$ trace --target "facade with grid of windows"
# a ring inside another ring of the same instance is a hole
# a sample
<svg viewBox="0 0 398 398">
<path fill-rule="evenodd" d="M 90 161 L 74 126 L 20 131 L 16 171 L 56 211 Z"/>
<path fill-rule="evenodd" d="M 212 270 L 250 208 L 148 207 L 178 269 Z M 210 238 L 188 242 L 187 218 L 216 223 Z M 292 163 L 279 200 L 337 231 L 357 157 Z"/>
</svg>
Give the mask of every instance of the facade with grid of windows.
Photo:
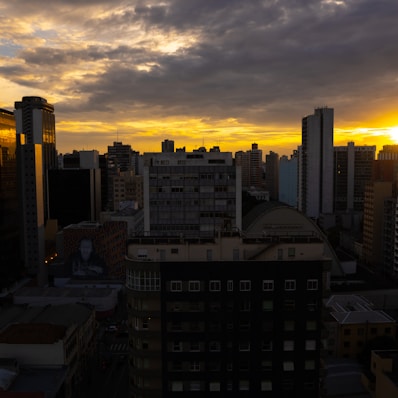
<svg viewBox="0 0 398 398">
<path fill-rule="evenodd" d="M 280 230 L 280 235 L 253 234 L 247 235 L 222 233 L 211 239 L 137 237 L 129 241 L 126 263 L 130 346 L 130 397 L 192 397 L 224 396 L 269 397 L 319 397 L 322 374 L 322 301 L 327 294 L 331 260 L 324 255 L 324 242 L 319 235 Z"/>
<path fill-rule="evenodd" d="M 242 204 L 241 193 L 242 189 L 241 178 L 241 167 L 235 165 L 231 153 L 227 152 L 197 150 L 193 152 L 177 151 L 179 152 L 149 153 L 144 153 L 143 193 L 144 205 L 144 227 L 146 235 L 157 236 L 177 236 L 181 234 L 185 236 L 213 236 L 216 231 L 232 231 L 241 228 L 242 217 L 241 212 Z"/>
</svg>

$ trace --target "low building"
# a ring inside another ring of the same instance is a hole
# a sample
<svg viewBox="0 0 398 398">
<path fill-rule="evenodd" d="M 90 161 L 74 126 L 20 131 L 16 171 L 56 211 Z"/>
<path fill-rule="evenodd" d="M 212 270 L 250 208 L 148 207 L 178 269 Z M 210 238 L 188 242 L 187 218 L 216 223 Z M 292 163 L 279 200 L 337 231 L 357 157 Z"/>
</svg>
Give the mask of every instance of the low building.
<svg viewBox="0 0 398 398">
<path fill-rule="evenodd" d="M 341 358 L 349 358 L 356 359 L 358 355 L 362 352 L 367 343 L 377 337 L 382 336 L 388 336 L 395 339 L 397 327 L 396 320 L 382 310 L 375 310 L 371 302 L 360 296 L 351 294 L 347 295 L 333 295 L 325 301 L 325 307 L 329 314 L 329 318 L 325 323 L 328 337 L 325 341 L 325 348 L 329 356 Z"/>
<path fill-rule="evenodd" d="M 90 361 L 94 356 L 96 350 L 94 339 L 96 328 L 95 311 L 86 305 L 72 304 L 70 305 L 48 305 L 44 307 L 30 307 L 19 305 L 14 305 L 0 309 L 0 357 L 4 359 L 0 365 L 0 373 L 4 376 L 7 372 L 10 382 L 3 388 L 5 392 L 29 391 L 39 393 L 53 389 L 54 395 L 62 390 L 66 397 L 73 397 L 76 388 L 88 371 Z M 26 386 L 23 385 L 24 373 L 19 370 L 27 368 L 37 376 L 36 384 L 32 384 L 32 380 L 25 378 Z M 54 372 L 58 375 L 57 383 L 50 386 L 44 380 L 44 375 L 50 376 Z M 15 364 L 12 369 L 4 364 L 5 359 Z M 39 380 L 44 381 L 40 385 Z"/>
</svg>

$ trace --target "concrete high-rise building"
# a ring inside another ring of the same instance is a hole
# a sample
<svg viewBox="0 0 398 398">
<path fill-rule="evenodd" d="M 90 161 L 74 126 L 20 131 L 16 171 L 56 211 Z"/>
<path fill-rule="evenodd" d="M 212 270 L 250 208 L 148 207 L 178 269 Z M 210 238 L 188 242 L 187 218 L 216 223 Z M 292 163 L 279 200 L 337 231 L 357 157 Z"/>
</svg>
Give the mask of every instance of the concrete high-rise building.
<svg viewBox="0 0 398 398">
<path fill-rule="evenodd" d="M 314 114 L 306 116 L 302 120 L 302 144 L 299 148 L 299 184 L 298 209 L 311 218 L 318 219 L 323 214 L 333 214 L 333 158 L 334 110 L 331 108 L 324 107 L 322 108 L 316 108 Z"/>
<path fill-rule="evenodd" d="M 297 209 L 298 183 L 298 152 L 299 151 L 295 150 L 289 159 L 286 155 L 281 157 L 279 163 L 279 201 L 287 204 Z"/>
<path fill-rule="evenodd" d="M 363 206 L 365 185 L 372 180 L 373 163 L 375 159 L 376 146 L 355 146 L 354 142 L 350 142 L 345 146 L 338 146 L 334 147 L 334 208 L 335 212 L 359 211 L 363 212 Z"/>
<path fill-rule="evenodd" d="M 258 190 L 262 190 L 264 188 L 263 169 L 262 154 L 262 150 L 258 148 L 258 144 L 254 143 L 253 142 L 251 150 L 245 152 L 239 151 L 235 153 L 235 160 L 236 164 L 240 166 L 242 171 L 242 188 L 247 191 L 253 187 Z"/>
<path fill-rule="evenodd" d="M 18 206 L 17 183 L 16 141 L 16 131 L 14 115 L 11 111 L 0 109 L 0 290 L 9 288 L 20 277 L 21 271 L 21 260 L 19 244 L 19 215 Z"/>
<path fill-rule="evenodd" d="M 37 276 L 39 285 L 47 284 L 47 270 L 45 266 L 45 226 L 49 216 L 48 187 L 48 170 L 57 169 L 58 163 L 56 149 L 54 106 L 48 103 L 46 99 L 39 97 L 23 97 L 21 101 L 15 102 L 15 108 L 14 113 L 16 122 L 17 146 L 18 180 L 21 216 L 21 249 L 25 267 L 28 274 Z"/>
<path fill-rule="evenodd" d="M 157 153 L 144 153 L 144 228 L 146 233 L 152 236 L 177 236 L 181 235 L 198 237 L 205 236 L 211 236 L 220 231 L 232 231 L 241 228 L 242 209 L 240 167 L 234 164 L 231 152 L 207 152 L 203 150 L 192 152 Z"/>
</svg>

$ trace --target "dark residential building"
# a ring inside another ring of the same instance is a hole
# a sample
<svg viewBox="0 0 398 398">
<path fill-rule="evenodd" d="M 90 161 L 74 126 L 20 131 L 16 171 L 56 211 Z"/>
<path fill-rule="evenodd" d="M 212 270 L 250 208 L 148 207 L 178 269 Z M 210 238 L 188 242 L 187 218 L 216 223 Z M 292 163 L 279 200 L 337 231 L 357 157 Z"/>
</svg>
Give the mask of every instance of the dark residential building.
<svg viewBox="0 0 398 398">
<path fill-rule="evenodd" d="M 260 215 L 255 218 L 253 229 L 249 228 L 243 233 L 221 233 L 211 238 L 141 236 L 129 240 L 126 262 L 127 274 L 126 284 L 130 333 L 130 392 L 135 398 L 152 397 L 188 397 L 194 396 L 295 397 L 319 398 L 323 382 L 322 360 L 322 300 L 329 295 L 328 282 L 333 260 L 325 254 L 325 241 L 315 225 L 301 221 L 305 217 L 295 210 L 285 207 L 286 214 L 279 207 L 274 215 Z M 264 228 L 270 221 L 273 226 Z"/>
</svg>

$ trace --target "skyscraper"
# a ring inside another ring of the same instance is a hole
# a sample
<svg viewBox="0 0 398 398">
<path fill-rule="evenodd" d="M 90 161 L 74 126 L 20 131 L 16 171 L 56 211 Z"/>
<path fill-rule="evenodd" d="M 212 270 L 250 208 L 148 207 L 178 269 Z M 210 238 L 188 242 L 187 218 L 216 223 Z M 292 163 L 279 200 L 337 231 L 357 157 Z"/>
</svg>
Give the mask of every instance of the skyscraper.
<svg viewBox="0 0 398 398">
<path fill-rule="evenodd" d="M 302 144 L 299 148 L 299 200 L 298 209 L 311 218 L 318 219 L 321 214 L 329 214 L 333 213 L 333 156 L 334 110 L 331 108 L 324 107 L 320 108 L 316 108 L 314 114 L 306 116 L 302 120 Z"/>
<path fill-rule="evenodd" d="M 45 252 L 45 224 L 49 216 L 48 199 L 48 170 L 57 168 L 57 156 L 56 151 L 54 107 L 41 97 L 23 97 L 21 101 L 15 102 L 15 108 L 14 113 L 16 122 L 17 144 L 18 184 L 21 214 L 21 228 L 22 234 L 21 245 L 23 258 L 27 273 L 31 275 L 38 275 L 38 284 L 46 284 L 47 280 L 46 271 L 44 264 Z"/>
</svg>

